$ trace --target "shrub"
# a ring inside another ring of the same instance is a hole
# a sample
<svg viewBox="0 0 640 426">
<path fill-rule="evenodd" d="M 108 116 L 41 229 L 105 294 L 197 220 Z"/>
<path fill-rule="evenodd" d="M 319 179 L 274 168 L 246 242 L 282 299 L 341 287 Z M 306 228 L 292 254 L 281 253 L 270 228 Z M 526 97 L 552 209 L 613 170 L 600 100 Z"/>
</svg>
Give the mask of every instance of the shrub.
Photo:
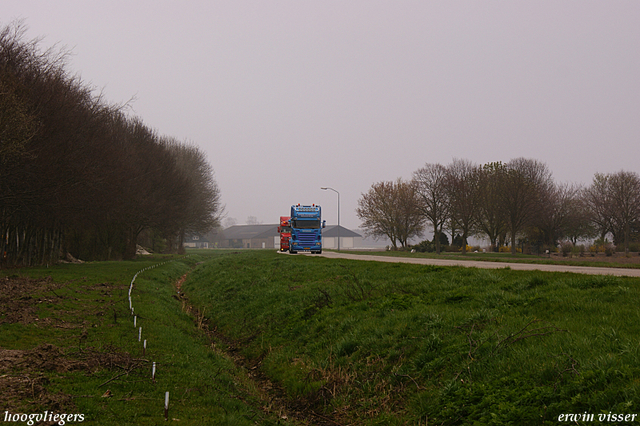
<svg viewBox="0 0 640 426">
<path fill-rule="evenodd" d="M 507 246 L 502 246 L 499 248 L 499 252 L 502 253 L 510 253 L 511 251 L 511 247 Z M 518 253 L 522 253 L 522 251 L 520 248 L 516 248 L 516 252 Z"/>
<path fill-rule="evenodd" d="M 572 251 L 573 247 L 573 244 L 569 241 L 564 241 L 560 243 L 560 251 L 563 257 L 567 257 Z"/>
<path fill-rule="evenodd" d="M 632 252 L 640 252 L 640 242 L 635 242 L 633 243 L 629 243 L 629 251 Z"/>
<path fill-rule="evenodd" d="M 435 252 L 435 249 L 436 251 L 435 244 L 431 241 L 425 240 L 416 245 L 412 246 L 412 249 L 416 251 L 417 252 L 430 252 L 428 253 Z"/>
<path fill-rule="evenodd" d="M 636 252 L 640 251 L 640 243 L 636 242 L 629 242 L 628 247 L 628 251 L 631 252 Z M 625 251 L 624 244 L 616 246 L 616 251 L 624 253 Z"/>
<path fill-rule="evenodd" d="M 441 232 L 440 235 L 440 243 L 441 247 L 448 246 L 449 244 L 449 240 L 447 236 L 444 232 Z M 434 236 L 433 242 L 435 246 L 435 234 Z"/>
<path fill-rule="evenodd" d="M 616 247 L 608 239 L 597 238 L 593 243 L 593 250 L 590 246 L 590 251 L 597 253 L 604 253 L 608 256 L 614 255 Z"/>
<path fill-rule="evenodd" d="M 616 249 L 616 247 L 614 244 L 610 243 L 609 242 L 606 246 L 605 244 L 604 251 L 606 256 L 611 256 L 615 253 Z"/>
</svg>

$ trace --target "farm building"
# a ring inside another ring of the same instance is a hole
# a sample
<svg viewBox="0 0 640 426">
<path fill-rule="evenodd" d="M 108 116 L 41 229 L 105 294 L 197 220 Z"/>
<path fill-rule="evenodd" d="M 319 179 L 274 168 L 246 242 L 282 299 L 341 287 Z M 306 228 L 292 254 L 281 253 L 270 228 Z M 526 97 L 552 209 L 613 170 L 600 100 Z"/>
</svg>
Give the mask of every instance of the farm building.
<svg viewBox="0 0 640 426">
<path fill-rule="evenodd" d="M 189 248 L 209 248 L 209 240 L 205 237 L 201 235 L 195 234 L 193 235 L 185 236 L 185 239 L 182 246 Z"/>
<path fill-rule="evenodd" d="M 330 249 L 338 249 L 338 233 L 340 240 L 340 249 L 349 249 L 361 247 L 362 243 L 362 236 L 355 232 L 341 226 L 338 228 L 335 224 L 330 226 L 326 226 L 322 233 L 323 237 L 323 248 Z"/>
<path fill-rule="evenodd" d="M 220 247 L 225 248 L 279 248 L 279 235 L 277 231 L 278 224 L 261 224 L 257 225 L 234 225 L 223 230 L 220 236 Z"/>
<path fill-rule="evenodd" d="M 219 247 L 228 248 L 261 248 L 280 249 L 280 236 L 277 230 L 279 224 L 261 224 L 259 225 L 235 225 L 223 230 L 220 236 L 220 242 Z M 358 247 L 362 240 L 361 235 L 341 226 L 339 231 L 340 235 L 340 248 L 351 248 Z M 328 226 L 323 230 L 323 248 L 333 249 L 337 248 L 338 227 L 334 225 Z"/>
</svg>

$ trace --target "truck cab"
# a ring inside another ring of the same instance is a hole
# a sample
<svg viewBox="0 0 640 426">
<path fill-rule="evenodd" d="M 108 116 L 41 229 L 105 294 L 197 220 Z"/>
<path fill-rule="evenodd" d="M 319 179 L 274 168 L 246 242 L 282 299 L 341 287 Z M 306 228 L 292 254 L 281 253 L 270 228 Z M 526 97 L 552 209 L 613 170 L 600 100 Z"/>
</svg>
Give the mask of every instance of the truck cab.
<svg viewBox="0 0 640 426">
<path fill-rule="evenodd" d="M 321 221 L 321 207 L 312 203 L 312 206 L 298 204 L 291 207 L 291 214 L 290 218 L 291 232 L 289 251 L 294 254 L 300 251 L 305 252 L 318 253 L 322 253 L 322 230 L 325 226 L 325 221 Z"/>
<path fill-rule="evenodd" d="M 290 220 L 290 216 L 280 216 L 280 223 L 278 227 L 278 232 L 280 235 L 280 251 L 284 252 L 285 251 L 289 251 L 290 247 L 291 231 Z"/>
</svg>

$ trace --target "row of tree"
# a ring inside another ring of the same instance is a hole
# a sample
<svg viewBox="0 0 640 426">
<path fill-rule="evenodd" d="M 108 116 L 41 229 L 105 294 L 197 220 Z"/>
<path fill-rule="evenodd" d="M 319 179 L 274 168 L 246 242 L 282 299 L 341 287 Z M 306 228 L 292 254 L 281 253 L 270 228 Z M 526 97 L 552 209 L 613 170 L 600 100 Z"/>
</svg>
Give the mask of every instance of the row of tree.
<svg viewBox="0 0 640 426">
<path fill-rule="evenodd" d="M 599 237 L 603 240 L 610 234 L 615 244 L 623 245 L 628 252 L 629 242 L 640 237 L 640 176 L 634 172 L 623 171 L 607 174 L 595 174 L 593 181 L 589 186 L 553 182 L 552 174 L 545 164 L 534 159 L 516 158 L 506 163 L 498 162 L 478 165 L 466 160 L 455 159 L 450 165 L 428 164 L 413 173 L 412 179 L 376 183 L 359 199 L 356 211 L 366 234 L 376 237 L 389 237 L 394 248 L 407 246 L 409 239 L 422 235 L 427 226 L 433 231 L 436 251 L 440 253 L 440 236 L 445 230 L 462 237 L 462 251 L 466 252 L 467 240 L 470 236 L 480 236 L 488 239 L 493 250 L 504 244 L 510 245 L 512 253 L 516 253 L 517 241 L 524 241 L 539 248 L 556 246 L 562 239 L 574 242 L 583 239 Z"/>
<path fill-rule="evenodd" d="M 76 76 L 69 73 L 65 64 L 66 53 L 51 49 L 41 52 L 38 40 L 24 41 L 24 27 L 20 23 L 7 26 L 0 31 L 0 266 L 30 265 L 51 263 L 68 254 L 85 259 L 108 259 L 135 257 L 137 239 L 143 231 L 164 239 L 169 250 L 179 250 L 185 233 L 206 231 L 217 224 L 221 210 L 219 189 L 205 154 L 195 146 L 159 135 L 138 118 L 125 115 L 123 106 L 111 105 Z"/>
</svg>

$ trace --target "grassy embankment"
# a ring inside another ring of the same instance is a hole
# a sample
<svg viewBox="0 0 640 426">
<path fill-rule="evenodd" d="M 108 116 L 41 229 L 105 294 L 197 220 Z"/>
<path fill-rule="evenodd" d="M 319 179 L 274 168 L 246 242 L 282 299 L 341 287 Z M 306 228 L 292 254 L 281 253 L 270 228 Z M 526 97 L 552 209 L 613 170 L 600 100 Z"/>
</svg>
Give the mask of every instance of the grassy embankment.
<svg viewBox="0 0 640 426">
<path fill-rule="evenodd" d="M 309 256 L 287 256 L 269 252 L 248 251 L 224 254 L 195 269 L 182 288 L 220 330 L 242 343 L 244 356 L 261 362 L 259 367 L 300 403 L 343 424 L 524 425 L 556 424 L 560 414 L 638 413 L 640 392 L 640 349 L 637 338 L 640 332 L 640 280 L 632 278 L 415 265 L 335 260 Z"/>
<path fill-rule="evenodd" d="M 135 273 L 142 269 L 166 261 L 166 257 L 156 256 L 131 262 L 101 262 L 19 270 L 0 271 L 0 283 L 4 292 L 0 299 L 0 410 L 12 413 L 83 413 L 85 424 L 114 425 L 164 425 L 164 393 L 169 391 L 169 420 L 182 425 L 232 425 L 277 424 L 277 416 L 263 414 L 256 387 L 230 359 L 211 350 L 210 341 L 194 324 L 194 319 L 183 311 L 183 303 L 176 299 L 175 282 L 206 256 L 192 255 L 143 272 L 136 279 L 132 295 L 137 327 L 142 327 L 142 340 L 147 340 L 147 350 L 143 356 L 143 343 L 138 341 L 139 329 L 134 327 L 128 300 L 128 287 Z M 151 381 L 153 361 L 157 363 L 156 382 Z"/>
</svg>

